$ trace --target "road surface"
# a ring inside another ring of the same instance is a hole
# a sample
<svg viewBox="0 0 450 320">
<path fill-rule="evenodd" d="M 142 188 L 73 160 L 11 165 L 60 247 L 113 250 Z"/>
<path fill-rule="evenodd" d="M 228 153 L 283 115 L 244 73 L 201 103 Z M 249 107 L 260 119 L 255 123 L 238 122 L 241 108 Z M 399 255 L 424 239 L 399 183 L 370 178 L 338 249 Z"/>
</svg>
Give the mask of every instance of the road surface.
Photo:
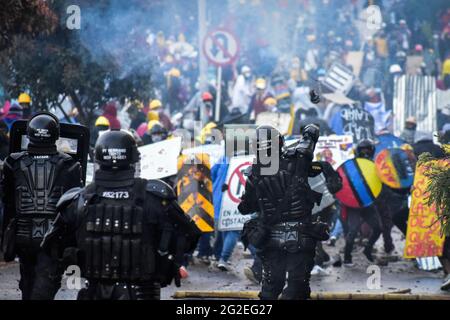
<svg viewBox="0 0 450 320">
<path fill-rule="evenodd" d="M 404 242 L 398 232 L 394 231 L 394 237 L 396 245 L 396 254 L 388 259 L 384 257 L 381 238 L 376 244 L 376 253 L 380 261 L 391 261 L 387 264 L 379 265 L 381 278 L 379 289 L 370 289 L 367 284 L 368 276 L 367 269 L 370 265 L 361 252 L 363 247 L 355 246 L 354 257 L 355 267 L 349 268 L 344 266 L 338 267 L 329 266 L 325 269 L 328 274 L 313 275 L 311 281 L 312 291 L 323 292 L 378 293 L 406 289 L 410 289 L 413 294 L 421 293 L 428 294 L 450 294 L 440 291 L 440 285 L 444 276 L 442 271 L 428 272 L 419 270 L 413 260 L 404 260 L 401 256 Z M 231 260 L 232 264 L 232 271 L 224 272 L 218 269 L 213 265 L 207 266 L 198 261 L 188 267 L 189 277 L 182 280 L 182 288 L 172 286 L 162 289 L 162 299 L 170 299 L 174 292 L 178 290 L 230 290 L 234 291 L 251 290 L 258 290 L 258 286 L 246 279 L 243 273 L 243 268 L 252 263 L 248 253 L 243 251 L 242 247 L 237 246 Z M 20 292 L 18 288 L 19 271 L 17 263 L 8 263 L 0 262 L 0 300 L 20 299 Z M 75 299 L 77 291 L 68 289 L 63 278 L 63 285 L 56 298 L 66 300 Z M 340 252 L 342 257 L 343 240 L 339 239 L 335 247 L 324 246 L 325 250 L 332 256 Z"/>
</svg>

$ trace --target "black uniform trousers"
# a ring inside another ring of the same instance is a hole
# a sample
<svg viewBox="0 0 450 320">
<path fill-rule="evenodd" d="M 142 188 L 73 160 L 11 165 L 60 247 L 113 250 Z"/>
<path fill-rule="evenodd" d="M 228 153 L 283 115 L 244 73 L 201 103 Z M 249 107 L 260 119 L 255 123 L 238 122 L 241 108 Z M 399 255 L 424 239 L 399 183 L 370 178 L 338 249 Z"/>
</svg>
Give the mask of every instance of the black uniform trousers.
<svg viewBox="0 0 450 320">
<path fill-rule="evenodd" d="M 58 273 L 56 262 L 49 257 L 47 254 L 40 250 L 36 252 L 23 250 L 19 253 L 20 269 L 20 276 L 19 287 L 22 293 L 22 300 L 53 300 L 61 285 L 61 277 Z"/>
<path fill-rule="evenodd" d="M 261 253 L 260 257 L 263 265 L 262 288 L 259 297 L 263 300 L 277 300 L 282 292 L 281 300 L 301 300 L 308 299 L 311 293 L 310 286 L 310 274 L 314 264 L 314 258 L 315 254 L 314 250 L 306 252 L 300 251 L 292 253 L 278 248 L 267 248 Z M 287 287 L 283 290 L 286 283 L 286 272 L 287 274 Z"/>
</svg>

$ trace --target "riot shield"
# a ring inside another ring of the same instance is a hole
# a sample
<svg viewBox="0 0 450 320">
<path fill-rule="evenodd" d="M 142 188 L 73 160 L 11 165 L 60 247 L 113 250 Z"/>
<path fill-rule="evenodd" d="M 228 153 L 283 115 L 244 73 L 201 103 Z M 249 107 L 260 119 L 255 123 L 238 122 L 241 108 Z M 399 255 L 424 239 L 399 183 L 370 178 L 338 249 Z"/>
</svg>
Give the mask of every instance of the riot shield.
<svg viewBox="0 0 450 320">
<path fill-rule="evenodd" d="M 89 149 L 89 139 L 90 133 L 87 127 L 80 125 L 60 123 L 60 137 L 56 143 L 59 152 L 63 152 L 71 156 L 81 164 L 83 183 L 85 183 L 86 179 L 87 161 Z M 27 124 L 27 120 L 19 120 L 13 123 L 10 133 L 10 153 L 26 151 L 29 141 L 26 134 Z"/>
</svg>

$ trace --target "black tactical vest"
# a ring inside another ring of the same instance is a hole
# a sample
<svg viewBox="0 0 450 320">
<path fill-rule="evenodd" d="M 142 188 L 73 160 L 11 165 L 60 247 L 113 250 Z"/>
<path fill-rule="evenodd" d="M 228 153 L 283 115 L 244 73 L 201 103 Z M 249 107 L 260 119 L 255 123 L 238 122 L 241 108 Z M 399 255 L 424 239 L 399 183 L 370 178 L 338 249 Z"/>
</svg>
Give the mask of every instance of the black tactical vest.
<svg viewBox="0 0 450 320">
<path fill-rule="evenodd" d="M 32 155 L 24 152 L 18 159 L 18 166 L 15 166 L 15 202 L 17 223 L 16 228 L 16 242 L 18 246 L 25 247 L 32 247 L 37 248 L 51 225 L 56 215 L 56 205 L 59 199 L 65 191 L 63 171 L 64 167 L 64 162 L 71 158 L 67 155 L 58 153 L 53 155 Z"/>
<path fill-rule="evenodd" d="M 281 158 L 279 171 L 275 175 L 261 176 L 256 176 L 253 181 L 255 186 L 258 198 L 260 210 L 266 218 L 274 223 L 285 222 L 308 221 L 311 216 L 311 211 L 314 205 L 311 188 L 308 183 L 308 178 L 309 162 L 302 163 L 302 159 L 289 159 Z M 299 166 L 296 171 L 295 166 Z"/>
<path fill-rule="evenodd" d="M 77 241 L 83 254 L 83 263 L 82 274 L 88 279 L 124 281 L 142 280 L 151 279 L 155 272 L 156 256 L 156 239 L 157 231 L 149 229 L 152 225 L 156 227 L 156 223 L 151 223 L 148 216 L 148 210 L 144 206 L 146 193 L 145 188 L 147 180 L 135 179 L 134 185 L 130 186 L 109 188 L 101 186 L 96 186 L 94 182 L 85 189 L 85 197 L 86 201 L 80 210 L 84 210 L 84 217 L 77 235 Z"/>
</svg>

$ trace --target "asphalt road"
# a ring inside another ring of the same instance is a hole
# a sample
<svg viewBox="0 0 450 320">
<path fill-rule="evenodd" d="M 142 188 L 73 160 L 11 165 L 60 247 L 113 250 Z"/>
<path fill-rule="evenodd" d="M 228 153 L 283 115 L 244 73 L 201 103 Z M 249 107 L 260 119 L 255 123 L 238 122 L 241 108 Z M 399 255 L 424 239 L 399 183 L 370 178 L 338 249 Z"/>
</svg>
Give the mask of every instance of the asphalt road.
<svg viewBox="0 0 450 320">
<path fill-rule="evenodd" d="M 382 249 L 382 240 L 377 241 L 376 254 L 380 261 L 389 261 L 378 266 L 380 271 L 380 289 L 370 289 L 367 284 L 370 274 L 366 272 L 370 264 L 361 253 L 362 247 L 356 246 L 354 253 L 355 266 L 351 268 L 345 267 L 334 267 L 330 266 L 326 268 L 326 274 L 312 276 L 311 283 L 312 291 L 321 292 L 327 292 L 378 293 L 406 289 L 411 289 L 411 293 L 438 294 L 450 294 L 440 290 L 440 285 L 444 276 L 442 271 L 430 272 L 419 270 L 413 260 L 404 260 L 401 256 L 404 242 L 398 232 L 394 232 L 394 237 L 397 249 L 394 256 L 386 257 Z M 235 291 L 258 290 L 258 286 L 248 281 L 243 273 L 243 267 L 252 264 L 249 255 L 238 245 L 232 257 L 232 271 L 226 272 L 217 269 L 214 264 L 208 266 L 198 261 L 188 267 L 189 277 L 182 280 L 182 288 L 172 286 L 162 289 L 162 299 L 171 299 L 174 292 L 178 290 L 230 290 Z M 20 299 L 20 292 L 18 288 L 19 271 L 17 263 L 4 264 L 0 261 L 0 300 L 9 300 Z M 76 299 L 76 290 L 68 290 L 63 279 L 63 285 L 56 298 L 66 300 Z M 343 240 L 339 240 L 336 247 L 323 246 L 331 256 L 339 254 L 343 246 Z"/>
</svg>

